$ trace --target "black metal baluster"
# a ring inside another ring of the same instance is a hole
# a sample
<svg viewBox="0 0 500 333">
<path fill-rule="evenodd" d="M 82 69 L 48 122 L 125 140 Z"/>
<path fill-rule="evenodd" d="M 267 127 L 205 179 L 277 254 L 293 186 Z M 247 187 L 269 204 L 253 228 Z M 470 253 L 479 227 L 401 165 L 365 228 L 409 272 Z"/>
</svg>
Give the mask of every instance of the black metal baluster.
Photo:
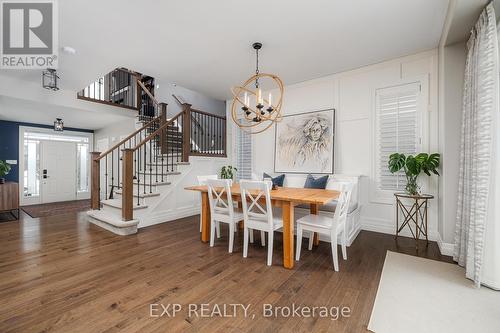
<svg viewBox="0 0 500 333">
<path fill-rule="evenodd" d="M 165 150 L 164 148 L 162 152 L 161 149 L 159 152 L 161 157 L 162 169 L 164 166 L 164 158 L 163 151 L 167 153 L 168 153 L 168 125 L 167 128 L 167 132 L 166 137 L 167 135 L 165 142 L 166 140 L 165 145 L 166 145 Z M 163 168 L 162 170 L 162 178 L 163 176 Z M 168 170 L 168 165 L 167 167 L 167 172 Z M 158 156 L 155 157 L 158 159 Z M 163 182 L 163 177 L 162 180 Z"/>
<path fill-rule="evenodd" d="M 108 155 L 106 155 L 105 160 L 105 197 L 106 201 L 108 199 L 107 195 L 108 185 Z"/>
<path fill-rule="evenodd" d="M 125 104 L 124 95 L 124 80 L 123 76 L 124 72 L 120 70 L 118 71 L 119 75 L 119 87 L 120 91 L 119 96 L 120 104 L 124 105 Z"/>
<path fill-rule="evenodd" d="M 174 132 L 176 136 L 176 140 L 180 145 L 181 146 L 183 150 L 184 145 L 183 144 L 183 139 L 181 135 L 179 134 L 181 133 L 180 130 L 181 129 L 183 124 L 183 120 L 182 116 L 177 119 L 178 129 Z M 177 153 L 176 158 L 177 164 L 179 161 L 179 153 L 178 155 Z M 190 148 L 190 145 L 189 146 Z"/>
<path fill-rule="evenodd" d="M 170 139 L 171 145 L 171 152 L 170 156 L 167 156 L 167 164 L 169 164 L 170 166 L 171 167 L 167 169 L 171 172 L 173 171 L 174 167 L 173 165 L 174 161 L 173 162 L 174 154 L 178 154 L 178 147 L 176 143 L 175 139 L 173 135 L 171 135 L 171 141 Z M 176 126 L 177 126 L 175 121 L 173 121 L 171 127 L 172 125 L 172 133 L 175 133 Z M 169 158 L 170 159 L 170 165 L 169 163 Z"/>
<path fill-rule="evenodd" d="M 166 149 L 162 148 L 166 145 L 167 145 L 168 139 L 168 132 L 164 127 L 162 130 L 162 135 L 159 136 L 164 139 L 159 147 L 159 153 L 162 153 L 162 149 L 163 151 Z M 164 171 L 163 158 L 161 161 L 161 181 L 163 184 L 164 180 Z M 156 155 L 155 157 L 157 161 L 158 159 L 158 155 Z"/>
<path fill-rule="evenodd" d="M 144 158 L 143 169 L 145 173 L 147 169 L 147 152 L 146 145 L 144 145 L 144 149 L 143 150 L 144 154 Z M 143 193 L 146 194 L 146 184 L 144 181 Z M 150 152 L 150 162 L 151 160 L 151 150 Z M 146 132 L 145 135 L 146 137 Z M 150 186 L 151 188 L 151 183 Z"/>
<path fill-rule="evenodd" d="M 137 155 L 137 151 L 134 151 L 134 159 L 135 173 L 137 181 L 137 205 L 141 204 L 140 203 L 139 196 L 141 180 L 140 179 L 140 175 L 139 171 Z M 138 146 L 137 145 L 137 137 L 135 134 L 134 139 L 134 147 Z"/>
<path fill-rule="evenodd" d="M 120 173 L 120 166 L 122 165 L 121 160 L 122 162 L 121 153 L 121 144 L 118 148 L 118 161 L 117 172 L 118 176 L 117 177 L 118 179 L 117 184 L 118 184 L 117 188 L 120 189 L 121 189 L 120 182 L 121 182 Z"/>
<path fill-rule="evenodd" d="M 150 179 L 150 186 L 152 183 L 152 154 L 150 154 L 150 158 L 149 171 L 150 175 L 149 173 Z M 152 152 L 151 144 L 152 140 L 149 141 L 150 148 L 150 152 Z M 151 187 L 150 190 L 151 192 Z M 154 130 L 154 127 L 153 128 Z"/>
<path fill-rule="evenodd" d="M 157 184 L 158 182 L 158 161 L 159 160 L 155 159 L 155 178 Z M 155 135 L 153 139 L 150 142 L 154 139 L 154 140 L 158 146 L 157 142 L 158 143 L 160 141 L 160 137 L 157 133 L 157 135 Z"/>
<path fill-rule="evenodd" d="M 139 149 L 134 151 L 134 157 L 137 161 L 136 162 L 136 167 L 138 178 L 139 181 L 140 177 L 139 170 L 140 168 L 140 163 L 139 159 L 137 156 L 138 154 L 140 158 L 140 150 L 142 148 L 139 148 Z M 138 182 L 137 191 L 137 206 L 141 205 L 140 204 L 140 181 Z"/>
<path fill-rule="evenodd" d="M 111 183 L 112 189 L 113 189 L 115 185 L 114 180 L 114 149 L 111 153 Z"/>
</svg>

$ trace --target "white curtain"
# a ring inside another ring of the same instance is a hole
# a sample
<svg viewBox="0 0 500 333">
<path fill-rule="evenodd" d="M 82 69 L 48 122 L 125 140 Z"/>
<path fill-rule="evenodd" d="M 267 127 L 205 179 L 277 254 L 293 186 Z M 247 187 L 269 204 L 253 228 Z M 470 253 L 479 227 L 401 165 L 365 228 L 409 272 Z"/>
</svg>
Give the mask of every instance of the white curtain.
<svg viewBox="0 0 500 333">
<path fill-rule="evenodd" d="M 500 194 L 498 162 L 500 145 L 498 141 L 499 122 L 499 59 L 496 21 L 493 6 L 491 2 L 482 12 L 472 32 L 467 44 L 468 53 L 466 63 L 463 101 L 459 188 L 454 253 L 454 260 L 466 268 L 466 277 L 472 279 L 477 287 L 484 284 L 494 288 L 500 288 L 500 211 Z"/>
</svg>

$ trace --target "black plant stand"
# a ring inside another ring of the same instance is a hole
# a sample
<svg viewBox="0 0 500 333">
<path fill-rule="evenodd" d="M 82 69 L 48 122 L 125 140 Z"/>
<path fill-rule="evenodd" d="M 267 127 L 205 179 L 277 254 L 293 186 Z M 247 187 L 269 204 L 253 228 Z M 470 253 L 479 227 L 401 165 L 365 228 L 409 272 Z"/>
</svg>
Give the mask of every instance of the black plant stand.
<svg viewBox="0 0 500 333">
<path fill-rule="evenodd" d="M 427 194 L 412 195 L 405 193 L 395 193 L 396 203 L 396 239 L 405 226 L 406 228 L 407 226 L 416 242 L 416 248 L 418 251 L 418 242 L 421 236 L 425 236 L 426 246 L 428 245 L 428 201 L 434 198 L 434 196 Z M 406 205 L 404 205 L 403 200 L 413 201 L 409 210 Z M 403 222 L 399 225 L 399 217 L 400 213 L 403 218 Z"/>
</svg>

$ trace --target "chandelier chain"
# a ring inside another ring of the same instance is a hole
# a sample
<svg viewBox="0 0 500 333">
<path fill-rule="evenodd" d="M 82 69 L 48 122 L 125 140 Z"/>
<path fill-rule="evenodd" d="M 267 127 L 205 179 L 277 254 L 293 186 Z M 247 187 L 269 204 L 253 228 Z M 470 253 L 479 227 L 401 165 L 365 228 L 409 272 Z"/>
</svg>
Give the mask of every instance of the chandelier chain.
<svg viewBox="0 0 500 333">
<path fill-rule="evenodd" d="M 257 76 L 255 83 L 256 88 L 259 88 L 259 75 L 258 77 L 259 71 L 259 49 L 256 49 L 256 69 L 255 74 L 256 72 Z"/>
</svg>

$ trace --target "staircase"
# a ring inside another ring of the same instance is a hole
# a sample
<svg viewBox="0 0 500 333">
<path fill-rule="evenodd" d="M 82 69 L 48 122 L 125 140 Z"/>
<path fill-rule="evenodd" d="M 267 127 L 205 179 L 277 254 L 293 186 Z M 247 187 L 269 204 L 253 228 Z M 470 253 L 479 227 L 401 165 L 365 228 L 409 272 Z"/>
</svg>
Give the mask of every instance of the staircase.
<svg viewBox="0 0 500 333">
<path fill-rule="evenodd" d="M 203 156 L 225 156 L 225 118 L 206 113 L 204 120 L 212 126 L 200 126 L 200 121 L 192 115 L 202 111 L 192 109 L 190 104 L 184 102 L 181 112 L 167 120 L 167 104 L 158 102 L 154 96 L 138 78 L 137 81 L 137 91 L 148 96 L 147 115 L 141 112 L 141 106 L 137 107 L 139 112 L 138 118 L 142 126 L 106 151 L 91 153 L 92 157 L 91 210 L 87 212 L 90 222 L 119 235 L 127 235 L 136 233 L 140 227 L 150 225 L 156 208 L 163 203 L 176 187 L 176 185 L 190 169 L 189 155 L 200 155 L 199 147 L 211 147 L 203 152 Z M 201 128 L 204 134 L 200 136 Z M 152 116 L 151 105 L 154 111 Z M 144 98 L 138 99 L 144 102 Z"/>
</svg>

